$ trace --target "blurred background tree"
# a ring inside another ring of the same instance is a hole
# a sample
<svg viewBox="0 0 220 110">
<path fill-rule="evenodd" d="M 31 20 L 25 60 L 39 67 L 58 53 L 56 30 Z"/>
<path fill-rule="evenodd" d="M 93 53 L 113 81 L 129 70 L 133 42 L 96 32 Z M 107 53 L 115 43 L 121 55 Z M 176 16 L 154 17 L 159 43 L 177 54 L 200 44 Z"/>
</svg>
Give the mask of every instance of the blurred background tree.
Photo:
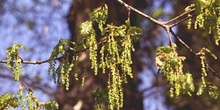
<svg viewBox="0 0 220 110">
<path fill-rule="evenodd" d="M 49 0 L 45 1 L 41 0 L 27 0 L 22 2 L 13 0 L 2 0 L 0 3 L 0 35 L 1 59 L 5 59 L 6 53 L 5 54 L 6 48 L 10 46 L 14 43 L 22 43 L 27 49 L 25 52 L 21 50 L 21 57 L 26 60 L 43 60 L 48 58 L 53 48 L 60 38 L 76 41 L 81 37 L 79 27 L 81 23 L 89 19 L 89 16 L 93 9 L 105 3 L 109 6 L 109 16 L 107 22 L 116 25 L 122 25 L 127 18 L 127 9 L 116 1 L 108 0 Z M 134 78 L 132 79 L 128 78 L 128 83 L 124 85 L 124 110 L 150 110 L 161 109 L 193 110 L 197 109 L 204 110 L 215 110 L 219 109 L 219 101 L 208 96 L 197 96 L 196 93 L 190 97 L 186 95 L 181 95 L 178 99 L 170 98 L 169 93 L 169 86 L 157 69 L 155 65 L 155 50 L 158 46 L 169 45 L 168 39 L 162 29 L 151 22 L 143 18 L 139 15 L 131 12 L 131 24 L 133 25 L 140 26 L 144 31 L 143 35 L 139 36 L 139 40 L 135 45 L 136 53 L 132 53 L 133 63 L 133 70 Z M 90 67 L 88 56 L 88 50 L 80 53 L 78 67 L 74 68 L 72 74 L 70 74 L 70 88 L 67 92 L 64 87 L 55 85 L 53 83 L 51 75 L 47 75 L 47 64 L 39 65 L 24 65 L 25 69 L 22 79 L 27 86 L 33 89 L 35 94 L 43 101 L 50 99 L 54 99 L 60 104 L 59 109 L 66 110 L 75 109 L 90 110 L 94 109 L 94 98 L 92 94 L 96 88 L 104 88 L 107 84 L 107 74 L 99 74 L 95 77 Z M 125 0 L 126 3 L 158 19 L 164 20 L 168 20 L 182 13 L 187 6 L 194 2 L 189 0 L 188 1 L 182 0 L 162 0 L 158 1 L 144 0 Z M 180 38 L 189 45 L 193 50 L 198 51 L 205 47 L 209 48 L 218 58 L 220 56 L 219 47 L 215 45 L 215 40 L 203 36 L 212 36 L 201 30 L 187 29 L 187 20 L 174 28 Z M 196 83 L 200 80 L 200 62 L 177 40 L 175 40 L 178 46 L 178 51 L 180 55 L 186 55 L 187 58 L 183 65 L 192 73 Z M 12 72 L 5 69 L 6 64 L 0 64 L 1 69 L 0 76 L 1 85 L 0 92 L 3 93 L 10 91 L 14 93 L 17 90 L 19 83 L 13 81 L 13 77 L 10 73 Z M 211 59 L 211 56 L 207 56 L 209 65 L 219 71 L 218 66 L 219 68 L 218 60 Z M 217 86 L 219 86 L 219 79 L 210 72 L 208 76 L 209 80 Z M 86 73 L 85 84 L 82 88 L 81 84 L 81 77 Z M 75 70 L 79 75 L 79 81 L 76 81 L 73 73 Z"/>
</svg>

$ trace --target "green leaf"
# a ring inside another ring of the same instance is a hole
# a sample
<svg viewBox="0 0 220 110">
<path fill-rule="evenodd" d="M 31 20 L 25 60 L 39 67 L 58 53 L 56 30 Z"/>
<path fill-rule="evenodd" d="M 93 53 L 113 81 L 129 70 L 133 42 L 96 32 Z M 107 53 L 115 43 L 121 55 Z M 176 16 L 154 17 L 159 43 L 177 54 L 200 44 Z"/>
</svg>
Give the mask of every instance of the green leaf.
<svg viewBox="0 0 220 110">
<path fill-rule="evenodd" d="M 210 84 L 208 92 L 210 96 L 216 99 L 219 97 L 219 92 L 218 87 L 214 85 L 212 87 Z"/>
<path fill-rule="evenodd" d="M 220 33 L 219 28 L 220 30 L 219 26 L 220 28 L 218 20 L 220 18 L 219 14 L 220 12 L 219 8 L 220 10 L 220 5 L 218 4 L 220 4 L 219 0 L 196 0 L 195 7 L 196 19 L 194 24 L 194 28 L 196 29 L 198 28 L 205 29 L 208 34 L 213 34 L 214 36 L 215 41 L 216 45 L 219 45 L 218 40 L 219 42 L 220 36 L 219 38 Z"/>
<path fill-rule="evenodd" d="M 198 87 L 198 90 L 196 94 L 199 95 L 201 95 L 203 92 L 205 87 L 204 86 L 201 82 Z"/>
<path fill-rule="evenodd" d="M 19 106 L 19 103 L 17 98 L 11 93 L 5 93 L 7 94 L 0 95 L 0 109 L 2 110 L 7 108 L 5 107 L 11 107 L 15 108 Z"/>
<path fill-rule="evenodd" d="M 83 22 L 80 26 L 80 32 L 83 36 L 87 36 L 91 34 L 92 32 L 93 34 L 94 29 L 93 31 L 92 22 L 90 21 L 85 21 L 87 22 Z"/>
<path fill-rule="evenodd" d="M 25 49 L 25 47 L 23 45 L 15 43 L 15 44 L 8 48 L 6 52 L 7 52 L 6 61 L 7 59 L 7 66 L 5 67 L 13 69 L 13 73 L 16 81 L 18 81 L 21 74 L 22 74 L 23 70 L 22 64 L 22 60 L 19 55 L 19 49 Z"/>
<path fill-rule="evenodd" d="M 108 9 L 107 5 L 104 5 L 95 9 L 94 10 L 91 15 L 91 19 L 92 21 L 96 21 L 98 23 L 104 24 L 106 22 L 108 15 Z"/>
<path fill-rule="evenodd" d="M 103 26 L 105 23 L 107 19 L 108 15 L 108 9 L 107 5 L 104 5 L 95 9 L 94 10 L 91 15 L 91 21 L 96 21 L 98 24 L 98 26 L 100 30 L 102 35 L 104 35 L 106 31 L 105 30 L 103 27 Z"/>
<path fill-rule="evenodd" d="M 137 27 L 133 26 L 129 28 L 129 32 L 131 36 L 135 36 L 140 35 L 143 33 L 142 29 L 141 29 Z"/>
<path fill-rule="evenodd" d="M 46 110 L 58 110 L 59 106 L 57 102 L 56 101 L 52 101 L 50 100 L 46 102 L 45 105 Z"/>
</svg>

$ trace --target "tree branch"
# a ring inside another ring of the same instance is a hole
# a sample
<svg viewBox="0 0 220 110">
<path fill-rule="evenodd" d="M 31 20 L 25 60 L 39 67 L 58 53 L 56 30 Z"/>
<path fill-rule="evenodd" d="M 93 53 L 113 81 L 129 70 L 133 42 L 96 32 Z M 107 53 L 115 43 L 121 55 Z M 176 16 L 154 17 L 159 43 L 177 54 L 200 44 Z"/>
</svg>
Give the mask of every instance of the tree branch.
<svg viewBox="0 0 220 110">
<path fill-rule="evenodd" d="M 182 19 L 180 19 L 175 22 L 174 23 L 169 25 L 170 29 L 171 28 L 177 25 L 190 18 L 188 15 L 187 17 L 186 17 Z M 168 20 L 168 22 L 169 22 L 169 21 Z"/>
<path fill-rule="evenodd" d="M 188 11 L 186 11 L 183 13 L 170 20 L 165 22 L 159 21 L 144 13 L 129 5 L 121 0 L 117 0 L 119 3 L 123 5 L 128 9 L 133 11 L 147 19 L 158 25 L 162 27 L 167 31 L 169 39 L 171 40 L 169 33 L 170 35 L 170 33 L 180 41 L 184 46 L 185 47 L 198 58 L 200 58 L 198 54 L 197 56 L 197 53 L 193 50 L 184 42 L 175 34 L 171 28 L 188 19 L 190 17 L 183 17 L 191 13 L 193 14 L 195 11 L 195 9 L 192 9 Z M 47 60 L 28 61 L 22 60 L 22 64 L 41 64 L 46 63 L 50 61 L 51 61 L 51 59 L 47 59 Z M 208 69 L 216 76 L 220 79 L 220 77 L 216 71 L 209 66 L 208 65 Z M 88 49 L 90 48 L 88 46 L 87 48 L 76 51 L 76 53 L 79 53 Z M 0 63 L 7 63 L 7 60 L 0 60 Z M 96 44 L 99 45 L 108 41 L 106 40 L 103 41 Z M 55 59 L 52 60 L 59 60 L 64 57 L 62 56 L 60 57 L 59 57 Z M 172 46 L 172 41 L 170 41 L 171 43 Z"/>
<path fill-rule="evenodd" d="M 39 61 L 41 60 L 33 61 L 28 61 L 22 60 L 22 64 L 41 64 L 46 63 L 50 61 L 52 61 L 49 59 L 45 60 Z M 0 63 L 7 63 L 7 60 L 0 60 Z M 64 57 L 59 57 L 55 59 L 52 60 L 61 60 L 60 59 Z"/>
<path fill-rule="evenodd" d="M 173 22 L 174 22 L 175 25 L 176 23 L 176 22 L 180 22 L 180 19 L 185 16 L 191 13 L 193 14 L 195 11 L 195 9 L 190 10 L 186 11 L 185 12 L 181 14 L 170 20 L 163 23 L 167 25 Z M 188 18 L 187 16 L 186 18 Z M 184 17 L 184 19 L 185 19 L 185 18 Z M 181 22 L 182 22 L 182 21 L 181 20 Z M 177 23 L 177 24 L 178 24 L 179 23 Z"/>
<path fill-rule="evenodd" d="M 172 42 L 170 37 L 170 33 L 180 41 L 184 46 L 185 47 L 198 58 L 200 59 L 200 56 L 193 50 L 184 42 L 175 34 L 171 28 L 175 26 L 188 19 L 189 17 L 190 16 L 184 17 L 185 16 L 191 13 L 192 15 L 195 11 L 195 8 L 190 10 L 186 11 L 183 13 L 168 21 L 164 22 L 159 21 L 144 13 L 131 6 L 127 4 L 121 0 L 116 0 L 127 8 L 132 10 L 133 11 L 149 20 L 158 25 L 164 28 L 168 34 L 169 40 L 170 38 L 171 45 L 172 47 Z M 214 75 L 220 79 L 220 75 L 212 68 L 208 65 L 208 68 Z M 173 24 L 170 24 L 171 23 Z"/>
<path fill-rule="evenodd" d="M 171 28 L 184 21 L 190 17 L 186 16 L 188 17 L 183 17 L 191 13 L 194 13 L 195 11 L 195 9 L 193 9 L 186 11 L 183 13 L 170 20 L 165 22 L 159 21 L 144 13 L 129 5 L 121 0 L 116 0 L 121 4 L 125 6 L 123 7 L 125 7 L 132 10 L 133 11 L 147 19 L 160 26 L 164 28 L 165 28 L 166 32 L 167 30 L 167 28 Z"/>
<path fill-rule="evenodd" d="M 181 39 L 176 35 L 172 29 L 170 31 L 173 36 L 177 38 L 182 45 L 186 48 L 195 56 L 196 56 L 196 58 L 200 59 L 200 55 L 198 55 L 193 49 L 192 51 L 192 47 L 191 49 L 184 41 L 181 40 L 183 39 Z M 211 67 L 208 65 L 207 65 L 209 70 L 217 77 L 220 79 L 220 75 Z"/>
<path fill-rule="evenodd" d="M 127 4 L 121 0 L 117 0 L 120 4 L 124 5 L 126 8 L 130 9 L 138 14 L 151 21 L 156 24 L 161 26 L 165 28 L 165 26 L 164 22 L 159 21 L 144 13 L 131 6 Z"/>
<path fill-rule="evenodd" d="M 116 0 L 123 5 L 128 9 L 133 11 L 147 19 L 160 26 L 164 28 L 168 33 L 169 36 L 169 30 L 176 25 L 184 21 L 190 17 L 187 17 L 183 19 L 180 19 L 184 16 L 190 13 L 192 13 L 196 10 L 194 9 L 190 10 L 185 12 L 178 16 L 166 22 L 159 21 L 144 13 L 131 6 L 127 4 L 121 0 Z M 44 60 L 30 61 L 22 60 L 22 64 L 34 64 L 34 65 L 38 64 L 38 65 L 49 62 L 50 60 L 51 62 L 51 59 L 46 59 L 48 60 Z M 89 47 L 87 47 L 87 48 L 76 51 L 76 53 L 80 53 L 81 52 L 89 49 Z M 0 63 L 7 63 L 7 60 L 0 60 Z M 99 45 L 108 41 L 107 40 L 103 41 L 96 44 Z M 64 57 L 61 57 L 63 56 L 59 57 L 55 59 L 52 60 L 58 60 L 59 60 Z M 174 22 L 173 24 L 169 24 L 173 22 Z M 172 41 L 171 44 L 172 46 Z"/>
</svg>

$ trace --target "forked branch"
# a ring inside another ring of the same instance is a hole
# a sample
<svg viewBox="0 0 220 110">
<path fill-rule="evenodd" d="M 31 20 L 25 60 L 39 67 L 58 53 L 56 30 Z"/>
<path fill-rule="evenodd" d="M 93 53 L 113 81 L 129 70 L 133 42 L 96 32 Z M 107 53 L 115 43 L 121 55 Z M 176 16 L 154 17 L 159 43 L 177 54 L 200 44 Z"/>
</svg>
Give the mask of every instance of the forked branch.
<svg viewBox="0 0 220 110">
<path fill-rule="evenodd" d="M 183 41 L 176 35 L 172 29 L 172 27 L 176 26 L 177 25 L 190 18 L 190 17 L 186 15 L 190 14 L 193 15 L 195 11 L 195 8 L 190 10 L 188 10 L 181 14 L 170 20 L 165 22 L 159 21 L 144 13 L 129 5 L 121 0 L 116 0 L 127 8 L 130 9 L 140 15 L 154 23 L 164 28 L 168 35 L 168 36 L 171 46 L 173 46 L 173 44 L 170 34 L 171 34 L 179 40 L 181 44 L 183 44 L 185 48 L 186 48 L 198 58 L 200 59 L 200 56 L 191 48 Z M 208 64 L 208 69 L 217 77 L 220 79 L 220 75 L 211 67 Z"/>
</svg>

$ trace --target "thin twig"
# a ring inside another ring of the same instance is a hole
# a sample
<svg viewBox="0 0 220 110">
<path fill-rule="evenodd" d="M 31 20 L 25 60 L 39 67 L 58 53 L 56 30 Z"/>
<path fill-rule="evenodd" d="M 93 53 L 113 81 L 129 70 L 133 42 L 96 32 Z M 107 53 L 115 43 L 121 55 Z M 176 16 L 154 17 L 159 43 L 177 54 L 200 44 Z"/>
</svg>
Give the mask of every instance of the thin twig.
<svg viewBox="0 0 220 110">
<path fill-rule="evenodd" d="M 22 64 L 41 64 L 46 63 L 50 61 L 52 61 L 49 59 L 45 60 L 39 61 L 41 60 L 33 61 L 24 61 L 23 59 Z M 7 60 L 0 60 L 0 63 L 7 63 Z M 52 60 L 61 60 L 60 59 L 64 57 L 59 57 L 57 58 Z"/>
<path fill-rule="evenodd" d="M 166 22 L 163 23 L 166 24 L 166 25 L 171 23 L 175 21 L 179 21 L 179 19 L 186 15 L 190 14 L 188 13 L 192 13 L 196 10 L 194 9 L 190 9 L 192 10 L 186 11 L 183 13 L 170 20 Z"/>
<path fill-rule="evenodd" d="M 27 92 L 30 92 L 29 88 L 27 87 L 25 82 L 21 79 L 19 81 L 23 87 L 24 87 Z"/>
<path fill-rule="evenodd" d="M 21 57 L 22 61 L 21 63 L 24 64 L 32 64 L 37 65 L 38 64 L 39 65 L 45 63 L 47 63 L 51 61 L 60 60 L 65 57 L 64 56 L 58 57 L 54 59 L 41 60 L 33 61 L 23 60 Z M 85 51 L 89 49 L 89 47 L 86 47 L 86 48 L 75 51 L 75 54 L 77 54 L 81 52 Z M 97 43 L 96 44 L 96 45 L 100 45 L 107 42 L 108 40 L 109 39 L 105 39 Z M 7 63 L 7 60 L 0 60 L 0 63 Z M 13 63 L 15 62 L 14 60 Z"/>
<path fill-rule="evenodd" d="M 191 17 L 189 16 L 186 17 L 182 19 L 180 19 L 176 22 L 174 22 L 174 23 L 169 25 L 170 29 L 171 28 L 183 22 L 184 21 L 185 21 Z"/>
<path fill-rule="evenodd" d="M 148 15 L 144 13 L 129 5 L 121 0 L 116 0 L 123 5 L 127 8 L 128 8 L 142 16 L 146 18 L 147 19 L 148 19 L 158 25 L 161 25 L 159 26 L 165 27 L 164 23 L 155 19 Z"/>
<path fill-rule="evenodd" d="M 174 47 L 174 44 L 172 40 L 170 31 L 171 29 L 168 25 L 165 29 L 167 33 L 170 43 L 171 47 Z"/>
<path fill-rule="evenodd" d="M 181 19 L 183 17 L 189 14 L 194 12 L 195 10 L 196 9 L 192 9 L 188 11 L 186 11 L 183 13 L 170 20 L 165 22 L 159 21 L 144 13 L 129 5 L 121 0 L 117 0 L 118 2 L 125 6 L 125 7 L 130 9 L 140 15 L 156 24 L 166 29 L 167 27 L 171 28 L 180 23 L 184 21 L 189 18 L 190 17 L 188 17 Z M 170 24 L 171 23 L 173 24 Z"/>
<path fill-rule="evenodd" d="M 197 54 L 193 49 L 192 51 L 192 47 L 191 49 L 184 41 L 181 40 L 183 39 L 181 39 L 176 35 L 172 29 L 170 29 L 171 34 L 178 39 L 181 44 L 184 45 L 185 49 L 186 48 L 192 53 L 197 56 Z"/>
<path fill-rule="evenodd" d="M 194 53 L 192 54 L 196 56 L 196 58 L 200 59 L 200 56 L 193 50 L 183 41 L 182 40 L 182 39 L 177 36 L 172 29 L 170 31 L 172 35 L 178 39 L 180 43 L 192 53 Z M 217 77 L 220 79 L 220 75 L 211 67 L 208 65 L 207 65 L 209 70 Z"/>
</svg>

